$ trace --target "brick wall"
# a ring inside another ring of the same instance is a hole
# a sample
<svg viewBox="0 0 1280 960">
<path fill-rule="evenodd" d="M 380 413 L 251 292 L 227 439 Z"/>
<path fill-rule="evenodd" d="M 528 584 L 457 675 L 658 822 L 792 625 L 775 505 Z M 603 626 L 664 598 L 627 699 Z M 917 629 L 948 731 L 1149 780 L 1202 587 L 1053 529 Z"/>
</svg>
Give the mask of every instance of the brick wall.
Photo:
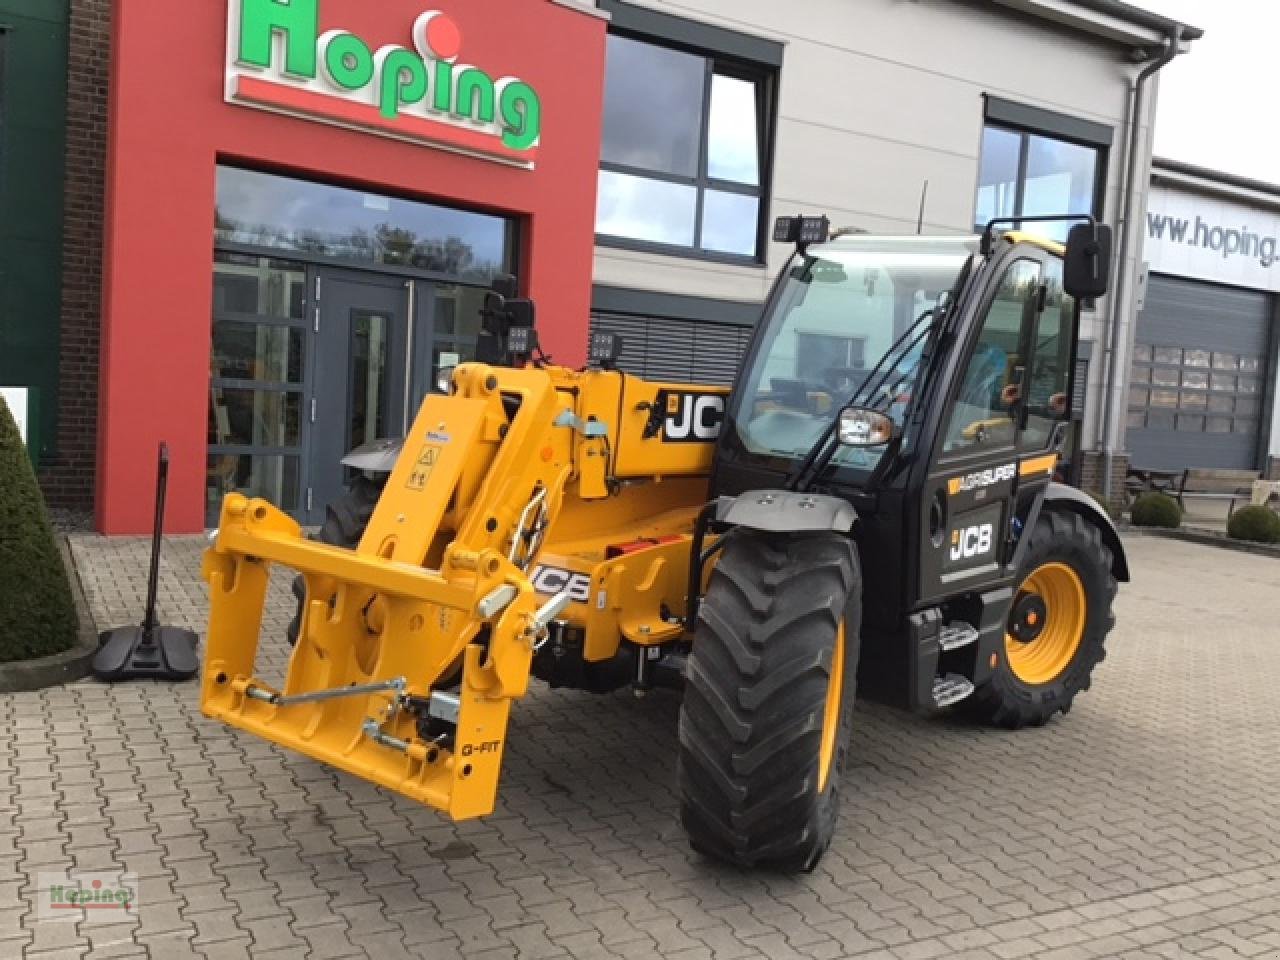
<svg viewBox="0 0 1280 960">
<path fill-rule="evenodd" d="M 110 49 L 111 0 L 70 0 L 65 199 L 57 453 L 52 462 L 42 465 L 41 484 L 50 506 L 78 512 L 92 511 L 96 456 L 101 274 L 103 247 L 103 207 Z"/>
<path fill-rule="evenodd" d="M 1080 489 L 1089 492 L 1101 492 L 1103 488 L 1103 477 L 1105 470 L 1105 459 L 1102 454 L 1095 452 L 1087 452 L 1082 455 Z M 1126 454 L 1114 454 L 1112 461 L 1112 505 L 1121 509 L 1124 504 L 1124 483 L 1130 460 Z"/>
</svg>

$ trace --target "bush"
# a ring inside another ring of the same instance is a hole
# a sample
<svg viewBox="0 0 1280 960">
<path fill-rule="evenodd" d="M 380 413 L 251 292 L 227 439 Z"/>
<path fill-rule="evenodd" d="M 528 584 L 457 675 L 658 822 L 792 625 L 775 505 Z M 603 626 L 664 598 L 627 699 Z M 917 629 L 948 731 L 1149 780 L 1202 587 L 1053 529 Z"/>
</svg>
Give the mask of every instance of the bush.
<svg viewBox="0 0 1280 960">
<path fill-rule="evenodd" d="M 78 624 L 70 585 L 26 449 L 5 401 L 0 397 L 0 662 L 42 657 L 68 649 L 76 640 Z"/>
<path fill-rule="evenodd" d="M 1227 529 L 1228 535 L 1233 539 L 1265 543 L 1280 543 L 1280 516 L 1266 506 L 1248 506 L 1235 511 L 1228 522 Z"/>
<path fill-rule="evenodd" d="M 1155 492 L 1148 492 L 1139 495 L 1135 500 L 1130 511 L 1131 519 L 1134 525 L 1175 529 L 1181 525 L 1182 511 L 1177 501 L 1166 494 Z"/>
</svg>

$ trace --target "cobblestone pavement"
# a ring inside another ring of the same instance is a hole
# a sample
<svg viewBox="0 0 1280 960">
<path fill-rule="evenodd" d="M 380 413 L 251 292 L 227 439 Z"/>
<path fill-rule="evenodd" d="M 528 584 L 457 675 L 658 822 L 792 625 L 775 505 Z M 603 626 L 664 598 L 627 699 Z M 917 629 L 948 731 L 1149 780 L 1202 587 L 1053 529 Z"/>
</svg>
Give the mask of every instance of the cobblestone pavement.
<svg viewBox="0 0 1280 960">
<path fill-rule="evenodd" d="M 1121 592 L 1110 656 L 1071 715 L 1042 729 L 1010 734 L 860 707 L 837 840 L 814 874 L 795 877 L 743 872 L 707 863 L 688 851 L 678 822 L 673 780 L 677 702 L 672 695 L 595 697 L 535 688 L 516 708 L 499 808 L 490 819 L 457 825 L 396 796 L 201 718 L 195 686 L 86 683 L 0 698 L 0 808 L 13 813 L 0 819 L 0 958 L 222 957 L 518 958 L 812 958 L 1280 956 L 1280 656 L 1280 564 L 1273 559 L 1136 536 L 1129 544 L 1137 582 Z M 30 898 L 37 872 L 128 869 L 140 877 L 139 918 L 123 924 L 37 923 Z M 73 547 L 100 624 L 136 621 L 144 598 L 146 542 L 78 536 Z M 162 619 L 203 628 L 205 592 L 198 574 L 202 538 L 172 538 L 163 564 Z M 274 583 L 267 631 L 270 670 L 283 668 L 290 599 L 283 576 Z"/>
</svg>

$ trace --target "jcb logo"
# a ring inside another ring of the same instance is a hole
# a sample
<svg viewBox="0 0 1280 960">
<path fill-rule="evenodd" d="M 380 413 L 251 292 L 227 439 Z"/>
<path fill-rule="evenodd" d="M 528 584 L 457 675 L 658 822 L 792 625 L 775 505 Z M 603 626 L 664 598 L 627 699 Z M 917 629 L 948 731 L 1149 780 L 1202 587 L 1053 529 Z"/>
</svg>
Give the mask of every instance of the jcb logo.
<svg viewBox="0 0 1280 960">
<path fill-rule="evenodd" d="M 952 532 L 950 558 L 953 561 L 967 560 L 984 555 L 991 550 L 993 537 L 993 525 L 989 523 L 980 525 L 957 529 Z"/>
<path fill-rule="evenodd" d="M 560 568 L 539 565 L 535 568 L 531 577 L 532 586 L 539 594 L 554 595 L 564 591 L 568 591 L 571 601 L 585 603 L 589 598 L 591 580 L 589 575 L 582 573 L 576 573 Z"/>
<path fill-rule="evenodd" d="M 684 393 L 667 393 L 666 402 L 666 415 L 663 425 L 663 439 L 668 442 L 707 442 L 716 440 L 719 436 L 725 413 L 725 396 L 718 394 Z"/>
</svg>

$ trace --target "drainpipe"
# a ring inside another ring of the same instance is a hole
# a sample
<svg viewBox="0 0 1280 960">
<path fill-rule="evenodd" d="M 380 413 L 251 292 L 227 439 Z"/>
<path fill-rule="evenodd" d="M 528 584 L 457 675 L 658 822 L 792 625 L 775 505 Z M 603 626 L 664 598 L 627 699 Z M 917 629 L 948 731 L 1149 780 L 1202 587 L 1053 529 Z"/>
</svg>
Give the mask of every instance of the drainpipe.
<svg viewBox="0 0 1280 960">
<path fill-rule="evenodd" d="M 1143 90 L 1149 78 L 1173 60 L 1179 53 L 1183 27 L 1179 24 L 1166 40 L 1163 52 L 1139 73 L 1133 86 L 1126 168 L 1120 211 L 1122 217 L 1116 282 L 1111 320 L 1109 327 L 1104 387 L 1104 404 L 1101 428 L 1101 444 L 1104 456 L 1103 496 L 1109 503 L 1112 497 L 1113 431 L 1116 365 L 1121 333 L 1128 326 L 1128 313 L 1124 303 L 1129 272 L 1126 267 L 1134 218 L 1132 209 L 1138 172 L 1143 106 Z M 1136 222 L 1141 226 L 1140 214 Z"/>
</svg>

